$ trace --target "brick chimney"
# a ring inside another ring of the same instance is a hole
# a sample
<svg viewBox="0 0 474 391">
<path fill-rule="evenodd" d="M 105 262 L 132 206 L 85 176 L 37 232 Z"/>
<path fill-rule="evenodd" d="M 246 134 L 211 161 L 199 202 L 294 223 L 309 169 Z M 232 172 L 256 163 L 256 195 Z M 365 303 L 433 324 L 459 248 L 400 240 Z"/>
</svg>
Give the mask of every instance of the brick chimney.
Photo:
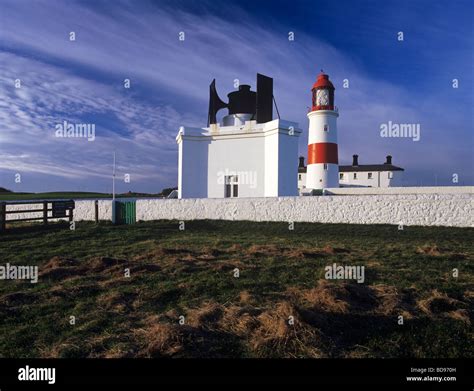
<svg viewBox="0 0 474 391">
<path fill-rule="evenodd" d="M 300 156 L 299 159 L 299 166 L 297 167 L 302 168 L 306 167 L 304 165 L 304 158 L 305 160 L 304 156 Z"/>
<path fill-rule="evenodd" d="M 356 166 L 360 165 L 358 163 L 358 155 L 354 154 L 356 155 L 353 155 L 353 161 L 352 166 Z"/>
</svg>

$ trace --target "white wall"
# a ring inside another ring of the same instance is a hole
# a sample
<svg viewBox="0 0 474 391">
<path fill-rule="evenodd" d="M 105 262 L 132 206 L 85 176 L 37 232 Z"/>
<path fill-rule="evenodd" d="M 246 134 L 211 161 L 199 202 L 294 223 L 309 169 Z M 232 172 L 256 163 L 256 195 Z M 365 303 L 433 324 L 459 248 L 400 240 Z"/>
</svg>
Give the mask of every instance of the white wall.
<svg viewBox="0 0 474 391">
<path fill-rule="evenodd" d="M 299 134 L 292 135 L 285 132 L 283 133 L 279 132 L 278 151 L 278 196 L 298 196 L 298 183 L 297 179 L 298 165 L 294 158 L 298 156 L 298 144 Z"/>
<path fill-rule="evenodd" d="M 177 140 L 179 152 L 178 157 L 178 197 L 182 198 L 199 197 L 208 197 L 208 192 L 207 184 L 208 180 L 208 160 L 207 162 L 209 140 L 204 138 L 196 137 L 197 129 L 193 128 L 185 128 L 178 133 Z"/>
<path fill-rule="evenodd" d="M 201 219 L 247 220 L 254 221 L 282 221 L 365 224 L 398 224 L 402 223 L 406 226 L 415 225 L 473 227 L 472 198 L 472 188 L 450 193 L 386 194 L 331 196 L 228 199 L 149 200 L 137 200 L 137 219 L 142 220 L 167 219 L 188 220 Z M 336 191 L 345 189 L 330 189 Z M 350 190 L 364 190 L 362 189 L 346 189 Z"/>
<path fill-rule="evenodd" d="M 208 164 L 208 170 L 207 197 L 212 198 L 220 198 L 224 197 L 224 182 L 219 182 L 218 179 L 224 172 L 227 175 L 239 174 L 238 197 L 261 197 L 265 196 L 264 180 L 265 172 L 264 147 L 264 137 L 235 137 L 231 138 L 210 141 L 207 158 Z M 245 178 L 256 179 L 256 183 L 246 183 Z M 198 166 L 201 164 L 197 161 L 193 163 Z"/>
<path fill-rule="evenodd" d="M 297 197 L 209 199 L 137 199 L 136 204 L 136 212 L 137 220 L 169 219 L 174 220 L 212 219 L 263 221 L 282 221 L 367 224 L 392 224 L 397 225 L 401 222 L 406 226 L 415 225 L 440 226 L 473 227 L 473 195 L 474 187 L 431 187 L 375 188 L 335 188 L 326 190 L 337 195 Z M 88 220 L 95 220 L 94 200 L 75 201 L 74 221 Z M 111 200 L 99 200 L 99 219 L 104 220 L 111 220 Z M 20 209 L 26 206 L 16 205 L 8 205 L 8 210 Z M 12 214 L 7 218 L 26 217 Z"/>
<path fill-rule="evenodd" d="M 341 195 L 393 195 L 416 194 L 428 194 L 432 195 L 449 194 L 464 194 L 472 196 L 474 192 L 474 186 L 434 186 L 430 187 L 399 187 L 377 188 L 369 188 L 365 187 L 361 188 L 335 188 L 325 189 L 326 194 Z"/>
<path fill-rule="evenodd" d="M 177 135 L 177 142 L 179 147 L 178 182 L 178 197 L 183 198 L 223 198 L 225 194 L 224 176 L 237 175 L 239 179 L 238 190 L 238 198 L 297 195 L 297 179 L 296 174 L 297 166 L 298 138 L 301 132 L 296 123 L 282 120 L 273 120 L 263 124 L 258 124 L 254 121 L 246 121 L 244 126 L 224 126 L 214 125 L 208 129 L 186 128 Z M 293 136 L 288 134 L 290 129 L 294 129 Z M 296 162 L 288 167 L 287 162 Z"/>
<path fill-rule="evenodd" d="M 402 185 L 403 171 L 372 171 L 372 177 L 370 180 L 368 177 L 369 172 L 363 171 L 358 171 L 354 172 L 340 172 L 343 174 L 343 178 L 338 180 L 341 186 L 354 186 L 377 187 L 394 187 Z M 357 174 L 357 179 L 352 178 L 354 174 Z"/>
<path fill-rule="evenodd" d="M 306 173 L 304 172 L 300 173 L 298 173 L 298 190 L 301 190 L 305 188 L 306 186 Z"/>
</svg>

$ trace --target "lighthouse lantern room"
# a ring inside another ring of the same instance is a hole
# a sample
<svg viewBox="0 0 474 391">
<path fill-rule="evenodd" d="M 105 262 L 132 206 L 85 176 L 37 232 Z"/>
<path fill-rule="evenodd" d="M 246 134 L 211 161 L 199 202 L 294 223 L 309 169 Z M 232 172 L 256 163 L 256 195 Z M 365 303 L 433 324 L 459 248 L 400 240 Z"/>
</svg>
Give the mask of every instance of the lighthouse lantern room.
<svg viewBox="0 0 474 391">
<path fill-rule="evenodd" d="M 313 86 L 312 91 L 312 110 L 307 114 L 309 121 L 308 146 L 308 154 L 306 184 L 306 189 L 319 189 L 339 187 L 338 157 L 337 136 L 337 121 L 338 113 L 334 103 L 334 92 L 335 88 L 329 79 L 328 75 L 321 72 Z"/>
</svg>

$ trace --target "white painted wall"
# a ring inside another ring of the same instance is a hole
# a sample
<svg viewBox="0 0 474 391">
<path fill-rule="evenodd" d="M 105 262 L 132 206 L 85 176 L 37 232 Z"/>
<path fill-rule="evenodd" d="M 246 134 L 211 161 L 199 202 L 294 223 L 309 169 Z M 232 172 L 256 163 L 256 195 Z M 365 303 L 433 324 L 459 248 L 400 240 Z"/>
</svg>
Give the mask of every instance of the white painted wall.
<svg viewBox="0 0 474 391">
<path fill-rule="evenodd" d="M 464 193 L 452 194 L 409 194 L 387 195 L 358 195 L 336 196 L 263 198 L 225 199 L 150 200 L 137 200 L 137 219 L 145 220 L 166 219 L 181 220 L 212 219 L 263 221 L 280 221 L 366 224 L 392 224 L 397 225 L 401 223 L 405 225 L 473 227 L 472 194 Z"/>
<path fill-rule="evenodd" d="M 331 110 L 318 110 L 316 111 L 312 111 L 307 114 L 309 121 L 308 145 L 315 143 L 333 143 L 337 144 L 337 124 L 338 112 Z M 324 125 L 328 125 L 328 130 L 324 132 Z"/>
<path fill-rule="evenodd" d="M 292 135 L 287 132 L 279 132 L 278 137 L 278 196 L 297 196 L 298 192 L 297 175 L 298 169 L 297 160 L 293 165 L 294 157 L 298 157 L 298 145 L 299 133 Z M 286 124 L 284 129 L 288 129 L 288 124 Z"/>
<path fill-rule="evenodd" d="M 298 190 L 300 190 L 300 191 L 305 188 L 306 188 L 306 173 L 302 172 L 303 173 L 298 173 Z"/>
<path fill-rule="evenodd" d="M 298 140 L 301 131 L 296 123 L 282 120 L 274 120 L 263 124 L 258 124 L 254 121 L 246 121 L 245 125 L 231 126 L 221 126 L 217 124 L 209 128 L 200 129 L 194 128 L 186 128 L 178 133 L 177 140 L 179 151 L 178 172 L 178 197 L 183 198 L 223 198 L 225 194 L 224 176 L 237 175 L 239 179 L 238 190 L 238 198 L 253 197 L 264 197 L 297 195 L 297 163 L 288 166 L 287 162 L 297 162 Z"/>
<path fill-rule="evenodd" d="M 209 140 L 198 136 L 203 129 L 189 128 L 182 127 L 176 138 L 178 145 L 178 198 L 191 198 L 207 197 L 208 193 L 207 185 L 208 177 L 208 166 L 207 161 Z"/>
<path fill-rule="evenodd" d="M 369 179 L 368 176 L 369 172 L 363 171 L 357 171 L 355 172 L 340 172 L 340 174 L 343 174 L 343 178 L 340 178 L 339 181 L 340 186 L 353 186 L 376 187 L 380 187 L 384 188 L 402 186 L 403 171 L 371 171 L 372 179 Z M 355 180 L 353 175 L 356 174 L 357 178 Z"/>
<path fill-rule="evenodd" d="M 474 187 L 470 186 L 454 187 L 349 188 L 338 188 L 326 189 L 327 193 L 332 195 L 309 197 L 244 198 L 220 199 L 137 199 L 136 204 L 136 212 L 137 220 L 150 220 L 163 219 L 178 220 L 211 219 L 262 221 L 281 221 L 368 224 L 393 224 L 437 226 L 473 227 L 473 197 Z M 76 201 L 75 221 L 94 220 L 95 216 L 93 200 Z M 99 200 L 99 219 L 104 220 L 111 220 L 111 200 Z M 27 207 L 20 205 L 8 205 L 8 211 Z M 21 216 L 12 214 L 9 219 Z"/>
<path fill-rule="evenodd" d="M 343 195 L 393 195 L 416 194 L 438 195 L 443 194 L 465 194 L 472 197 L 474 190 L 474 186 L 434 186 L 430 187 L 399 187 L 377 188 L 369 188 L 365 187 L 359 188 L 354 187 L 352 188 L 331 188 L 325 190 L 326 194 Z"/>
<path fill-rule="evenodd" d="M 263 182 L 265 174 L 264 144 L 266 142 L 264 137 L 254 137 L 248 135 L 244 137 L 215 138 L 209 143 L 207 159 L 208 171 L 207 198 L 224 198 L 224 182 L 219 180 L 225 175 L 233 175 L 238 174 L 239 180 L 238 190 L 239 192 L 238 197 L 261 197 L 265 196 L 265 188 Z M 201 164 L 198 160 L 192 163 L 197 166 Z M 246 182 L 245 177 L 253 180 Z M 256 178 L 255 183 L 245 183 L 252 182 Z"/>
</svg>

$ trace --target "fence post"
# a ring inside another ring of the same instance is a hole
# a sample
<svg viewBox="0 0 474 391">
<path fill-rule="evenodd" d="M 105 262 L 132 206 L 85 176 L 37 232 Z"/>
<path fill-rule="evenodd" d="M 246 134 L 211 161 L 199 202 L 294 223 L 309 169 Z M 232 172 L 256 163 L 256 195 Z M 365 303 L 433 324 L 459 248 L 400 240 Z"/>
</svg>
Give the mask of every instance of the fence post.
<svg viewBox="0 0 474 391">
<path fill-rule="evenodd" d="M 98 200 L 95 200 L 95 221 L 97 225 L 99 221 L 99 204 Z"/>
<path fill-rule="evenodd" d="M 48 213 L 48 202 L 43 202 L 43 224 L 46 225 L 47 225 Z"/>
<path fill-rule="evenodd" d="M 4 231 L 6 228 L 6 204 L 5 202 L 1 202 L 0 205 L 0 231 Z"/>
</svg>

